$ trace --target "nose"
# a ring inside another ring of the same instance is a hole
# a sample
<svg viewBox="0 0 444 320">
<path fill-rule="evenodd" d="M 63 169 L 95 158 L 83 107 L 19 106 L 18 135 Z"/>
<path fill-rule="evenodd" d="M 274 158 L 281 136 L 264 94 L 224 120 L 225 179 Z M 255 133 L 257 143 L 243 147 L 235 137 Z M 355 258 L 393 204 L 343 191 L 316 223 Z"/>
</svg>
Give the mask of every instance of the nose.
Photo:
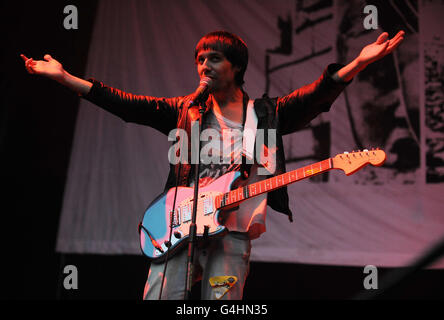
<svg viewBox="0 0 444 320">
<path fill-rule="evenodd" d="M 200 74 L 204 76 L 206 76 L 210 74 L 212 70 L 211 62 L 207 59 L 200 65 Z"/>
<path fill-rule="evenodd" d="M 211 68 L 211 64 L 209 59 L 207 57 L 202 64 L 202 68 L 205 70 L 210 70 Z"/>
</svg>

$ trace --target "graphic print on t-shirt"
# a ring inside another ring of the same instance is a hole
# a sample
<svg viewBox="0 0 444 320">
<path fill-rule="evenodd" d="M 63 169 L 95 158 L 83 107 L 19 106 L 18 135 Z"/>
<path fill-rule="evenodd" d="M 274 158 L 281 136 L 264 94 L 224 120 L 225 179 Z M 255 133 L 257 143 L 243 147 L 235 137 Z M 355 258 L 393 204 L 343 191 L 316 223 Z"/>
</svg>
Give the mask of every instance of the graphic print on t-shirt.
<svg viewBox="0 0 444 320">
<path fill-rule="evenodd" d="M 204 117 L 202 126 L 201 143 L 201 160 L 199 178 L 199 187 L 204 187 L 219 177 L 228 172 L 240 169 L 242 158 L 242 149 L 243 127 L 241 123 L 234 122 L 210 110 Z"/>
</svg>

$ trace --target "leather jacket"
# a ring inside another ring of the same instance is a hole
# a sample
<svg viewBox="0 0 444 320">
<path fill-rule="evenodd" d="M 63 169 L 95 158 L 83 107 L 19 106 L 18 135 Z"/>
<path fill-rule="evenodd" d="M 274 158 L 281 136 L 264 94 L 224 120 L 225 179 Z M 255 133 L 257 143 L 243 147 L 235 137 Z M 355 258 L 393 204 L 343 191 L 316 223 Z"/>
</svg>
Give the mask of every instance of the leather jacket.
<svg viewBox="0 0 444 320">
<path fill-rule="evenodd" d="M 285 159 L 282 136 L 297 131 L 305 126 L 320 113 L 329 111 L 332 104 L 342 91 L 351 81 L 346 83 L 338 81 L 332 78 L 333 74 L 343 66 L 339 64 L 330 64 L 318 79 L 312 83 L 302 87 L 283 97 L 270 98 L 264 95 L 262 98 L 254 100 L 254 107 L 258 120 L 258 129 L 276 129 L 276 169 L 273 175 L 278 175 L 285 172 Z M 187 107 L 190 95 L 186 96 L 169 98 L 161 98 L 139 95 L 134 95 L 105 85 L 101 82 L 91 78 L 93 85 L 89 93 L 82 97 L 126 121 L 149 126 L 167 135 L 175 128 L 185 129 L 188 135 L 188 145 L 191 146 L 191 121 L 197 121 L 199 114 L 197 106 Z M 170 164 L 170 170 L 164 190 L 169 189 L 177 185 L 186 186 L 190 183 L 190 176 L 192 165 L 187 163 L 182 163 L 179 176 L 179 164 Z M 290 221 L 292 221 L 292 213 L 290 209 L 287 188 L 283 187 L 268 193 L 268 205 L 275 210 L 289 216 Z M 244 93 L 244 111 L 248 100 L 248 95 Z M 191 147 L 187 151 L 191 154 Z M 187 159 L 191 159 L 191 155 L 189 154 Z"/>
</svg>

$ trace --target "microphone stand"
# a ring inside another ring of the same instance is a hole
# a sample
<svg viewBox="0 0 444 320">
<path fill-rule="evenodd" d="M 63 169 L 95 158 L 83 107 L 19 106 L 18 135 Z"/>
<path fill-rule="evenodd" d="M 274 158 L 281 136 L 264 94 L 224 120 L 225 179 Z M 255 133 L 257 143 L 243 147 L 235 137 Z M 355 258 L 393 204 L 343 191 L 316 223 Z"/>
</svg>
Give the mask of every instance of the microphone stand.
<svg viewBox="0 0 444 320">
<path fill-rule="evenodd" d="M 202 121 L 203 115 L 206 110 L 206 100 L 204 97 L 199 104 L 199 121 L 198 152 L 197 162 L 194 167 L 194 193 L 193 202 L 192 217 L 189 230 L 189 240 L 188 247 L 187 266 L 186 279 L 185 296 L 185 300 L 189 300 L 191 296 L 191 291 L 194 268 L 194 255 L 195 247 L 197 239 L 196 238 L 197 228 L 196 224 L 197 212 L 198 197 L 199 181 L 200 157 L 200 149 L 201 147 L 200 134 L 202 126 Z"/>
</svg>

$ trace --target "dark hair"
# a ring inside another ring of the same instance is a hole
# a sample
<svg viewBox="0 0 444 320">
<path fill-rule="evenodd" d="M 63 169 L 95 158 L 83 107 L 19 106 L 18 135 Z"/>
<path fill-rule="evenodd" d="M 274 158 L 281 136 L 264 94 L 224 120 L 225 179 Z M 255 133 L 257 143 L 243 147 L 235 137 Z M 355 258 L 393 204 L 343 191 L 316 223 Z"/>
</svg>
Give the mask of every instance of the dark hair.
<svg viewBox="0 0 444 320">
<path fill-rule="evenodd" d="M 214 31 L 202 37 L 196 46 L 195 51 L 195 61 L 200 51 L 209 49 L 222 52 L 227 60 L 234 66 L 239 67 L 239 71 L 235 77 L 235 81 L 238 86 L 242 86 L 244 83 L 244 76 L 248 63 L 248 49 L 244 41 L 236 35 L 226 31 Z"/>
</svg>

